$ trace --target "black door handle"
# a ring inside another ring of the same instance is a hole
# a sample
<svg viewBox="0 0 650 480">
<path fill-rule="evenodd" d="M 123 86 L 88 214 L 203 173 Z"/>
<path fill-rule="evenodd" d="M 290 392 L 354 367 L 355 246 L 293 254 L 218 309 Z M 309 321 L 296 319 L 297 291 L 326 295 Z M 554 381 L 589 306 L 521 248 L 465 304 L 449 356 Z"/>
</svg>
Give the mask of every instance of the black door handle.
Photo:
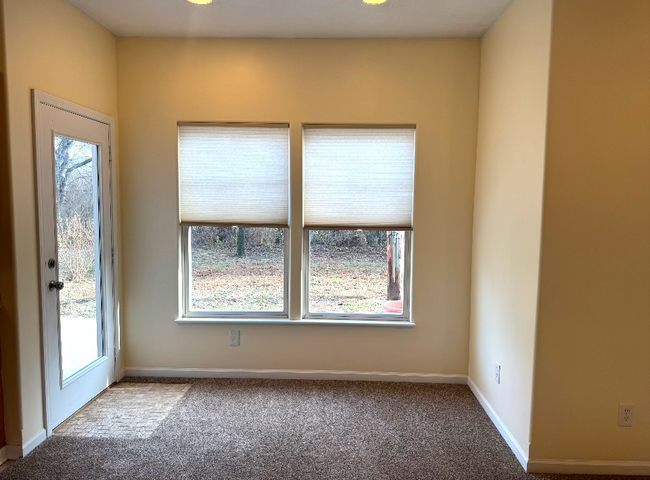
<svg viewBox="0 0 650 480">
<path fill-rule="evenodd" d="M 49 282 L 49 290 L 51 291 L 56 289 L 57 290 L 62 290 L 64 287 L 64 283 L 65 282 L 52 280 L 52 281 Z"/>
</svg>

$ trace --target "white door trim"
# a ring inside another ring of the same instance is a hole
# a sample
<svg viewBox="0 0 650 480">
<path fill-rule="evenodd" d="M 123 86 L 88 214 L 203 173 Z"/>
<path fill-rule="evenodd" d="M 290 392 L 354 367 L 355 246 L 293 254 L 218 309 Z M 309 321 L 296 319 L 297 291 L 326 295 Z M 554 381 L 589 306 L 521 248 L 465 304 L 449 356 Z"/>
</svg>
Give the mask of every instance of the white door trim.
<svg viewBox="0 0 650 480">
<path fill-rule="evenodd" d="M 32 90 L 32 112 L 34 131 L 34 158 L 37 180 L 42 175 L 39 149 L 41 119 L 39 113 L 39 105 L 46 105 L 107 125 L 109 129 L 109 153 L 110 177 L 109 181 L 111 202 L 110 209 L 111 236 L 110 240 L 111 252 L 105 252 L 112 257 L 112 273 L 111 277 L 112 301 L 107 309 L 109 317 L 113 319 L 114 325 L 113 334 L 114 340 L 112 357 L 116 374 L 121 371 L 119 301 L 119 278 L 118 233 L 118 210 L 116 181 L 117 177 L 115 155 L 116 149 L 115 120 L 110 116 L 36 90 Z M 52 417 L 52 406 L 48 395 L 50 384 L 56 379 L 51 379 L 46 364 L 50 352 L 53 347 L 49 342 L 46 332 L 45 298 L 43 294 L 42 284 L 46 276 L 46 267 L 45 260 L 47 256 L 43 250 L 44 244 L 42 240 L 43 230 L 42 220 L 45 214 L 44 199 L 40 191 L 40 183 L 37 182 L 39 193 L 37 202 L 39 225 L 39 279 L 40 283 L 39 292 L 41 299 L 42 359 L 43 394 L 44 406 L 45 430 L 48 437 L 52 434 L 53 426 L 50 421 Z"/>
</svg>

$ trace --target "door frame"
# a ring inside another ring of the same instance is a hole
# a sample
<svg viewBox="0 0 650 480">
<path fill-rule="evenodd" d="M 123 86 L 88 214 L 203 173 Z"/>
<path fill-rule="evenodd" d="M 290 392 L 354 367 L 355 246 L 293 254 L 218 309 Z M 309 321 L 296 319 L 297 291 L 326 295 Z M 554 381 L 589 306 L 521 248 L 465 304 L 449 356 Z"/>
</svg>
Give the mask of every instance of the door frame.
<svg viewBox="0 0 650 480">
<path fill-rule="evenodd" d="M 109 172 L 110 216 L 111 236 L 110 240 L 111 252 L 104 253 L 111 256 L 111 277 L 112 302 L 107 302 L 106 317 L 113 319 L 113 353 L 107 356 L 113 357 L 115 381 L 119 381 L 123 376 L 123 369 L 121 364 L 120 323 L 120 305 L 119 301 L 120 283 L 119 257 L 118 250 L 119 239 L 118 224 L 117 173 L 115 157 L 116 147 L 115 121 L 112 117 L 34 89 L 32 90 L 33 144 L 35 168 L 35 179 L 37 194 L 38 232 L 39 286 L 41 326 L 42 360 L 41 364 L 45 427 L 48 437 L 52 435 L 51 411 L 52 403 L 49 397 L 50 386 L 59 379 L 50 378 L 47 366 L 49 354 L 54 347 L 46 334 L 46 299 L 44 295 L 43 283 L 47 277 L 47 256 L 43 250 L 44 244 L 43 238 L 44 232 L 42 221 L 47 210 L 45 206 L 45 196 L 41 189 L 41 159 L 39 146 L 41 121 L 39 111 L 39 105 L 48 106 L 104 124 L 109 127 Z"/>
</svg>

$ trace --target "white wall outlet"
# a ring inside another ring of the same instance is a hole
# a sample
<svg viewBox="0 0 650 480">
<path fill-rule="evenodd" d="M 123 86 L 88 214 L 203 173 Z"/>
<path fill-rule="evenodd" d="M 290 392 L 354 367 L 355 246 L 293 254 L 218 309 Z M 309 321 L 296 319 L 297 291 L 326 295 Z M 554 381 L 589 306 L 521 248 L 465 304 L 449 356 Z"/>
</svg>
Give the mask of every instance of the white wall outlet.
<svg viewBox="0 0 650 480">
<path fill-rule="evenodd" d="M 240 346 L 240 330 L 230 330 L 229 334 L 230 342 L 230 346 Z"/>
<path fill-rule="evenodd" d="M 618 426 L 625 427 L 632 427 L 634 419 L 634 405 L 624 404 L 619 404 Z"/>
<path fill-rule="evenodd" d="M 499 363 L 495 363 L 494 368 L 494 378 L 496 383 L 499 384 L 501 383 L 501 366 Z"/>
</svg>

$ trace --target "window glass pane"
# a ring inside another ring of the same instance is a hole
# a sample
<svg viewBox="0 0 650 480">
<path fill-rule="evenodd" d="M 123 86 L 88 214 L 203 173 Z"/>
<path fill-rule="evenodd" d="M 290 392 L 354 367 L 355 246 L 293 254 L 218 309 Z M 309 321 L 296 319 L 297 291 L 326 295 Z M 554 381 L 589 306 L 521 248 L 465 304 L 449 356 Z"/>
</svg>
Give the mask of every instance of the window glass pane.
<svg viewBox="0 0 650 480">
<path fill-rule="evenodd" d="M 309 313 L 331 313 L 402 314 L 405 232 L 361 230 L 310 230 Z"/>
<path fill-rule="evenodd" d="M 253 311 L 282 312 L 284 308 L 284 247 L 285 229 L 268 228 L 202 227 L 190 227 L 190 245 L 191 267 L 190 290 L 190 311 Z"/>
</svg>

